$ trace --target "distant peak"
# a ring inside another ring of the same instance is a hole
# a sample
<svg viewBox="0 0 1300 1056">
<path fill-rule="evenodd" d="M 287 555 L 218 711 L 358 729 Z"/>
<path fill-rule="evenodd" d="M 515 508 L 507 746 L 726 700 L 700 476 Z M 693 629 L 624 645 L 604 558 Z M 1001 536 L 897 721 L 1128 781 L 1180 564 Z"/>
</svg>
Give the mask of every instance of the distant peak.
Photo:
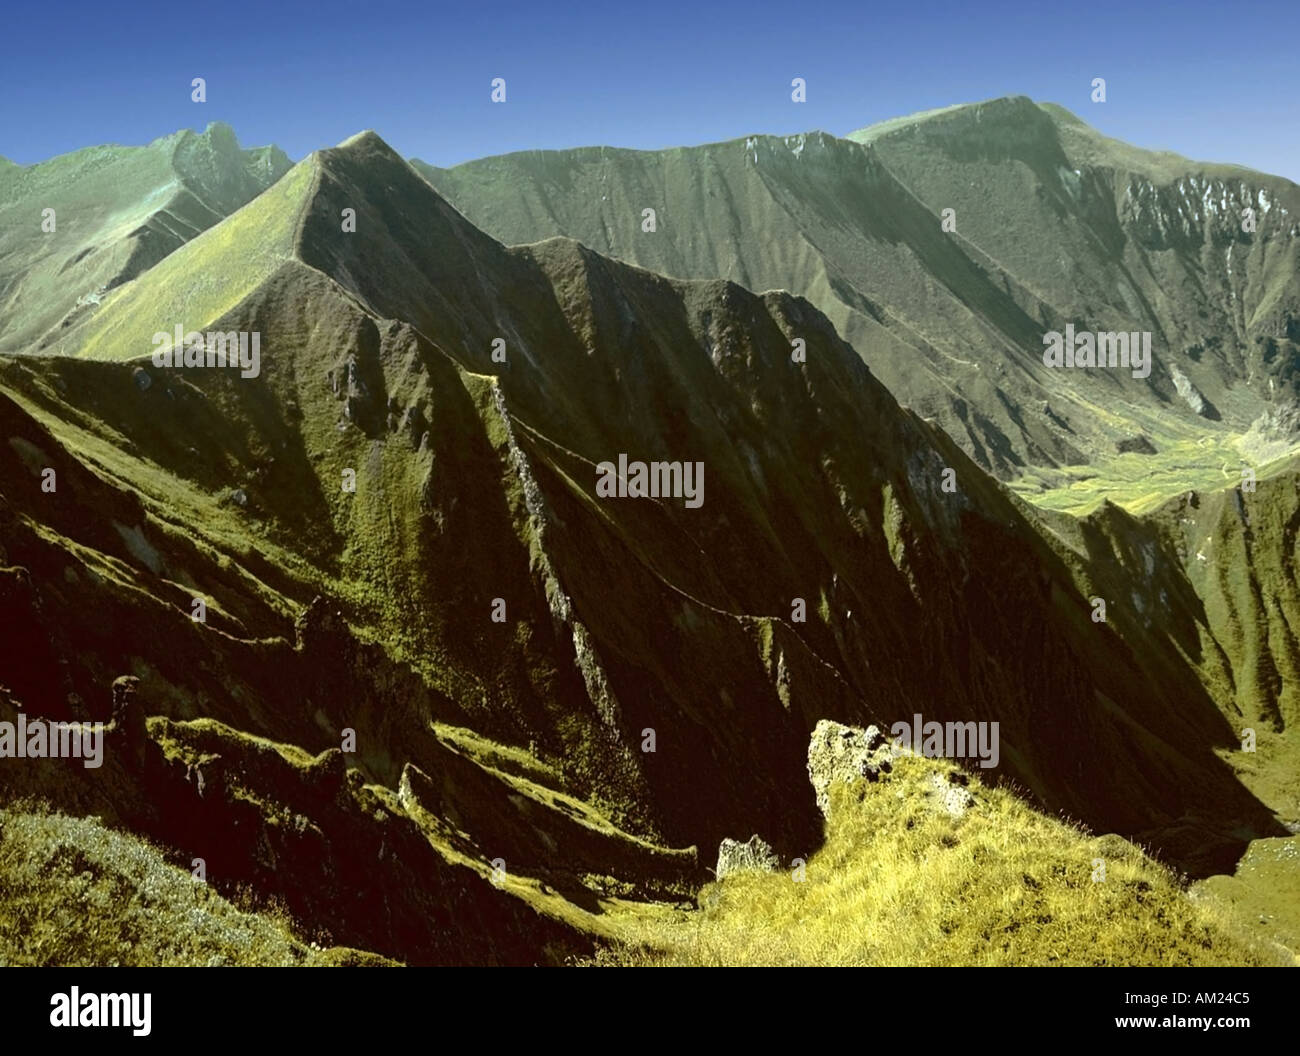
<svg viewBox="0 0 1300 1056">
<path fill-rule="evenodd" d="M 207 125 L 203 134 L 210 137 L 217 137 L 228 138 L 237 140 L 236 133 L 232 126 L 225 122 L 221 121 L 212 121 Z"/>
<path fill-rule="evenodd" d="M 149 146 L 161 146 L 168 149 L 183 149 L 190 150 L 203 145 L 222 151 L 236 151 L 240 149 L 238 138 L 233 128 L 225 122 L 215 121 L 209 123 L 201 133 L 192 128 L 185 128 L 154 141 Z"/>
<path fill-rule="evenodd" d="M 373 130 L 368 129 L 357 133 L 341 142 L 335 149 L 344 150 L 357 150 L 365 152 L 381 152 L 396 155 L 392 147 L 380 136 Z"/>
<path fill-rule="evenodd" d="M 1038 104 L 1039 108 L 1053 118 L 1066 124 L 1083 127 L 1089 127 L 1086 122 L 1072 111 L 1062 105 L 1052 102 L 1043 102 Z"/>
<path fill-rule="evenodd" d="M 914 113 L 881 121 L 849 133 L 846 138 L 865 143 L 886 135 L 922 126 L 939 127 L 952 123 L 961 125 L 969 121 L 998 120 L 1022 120 L 1041 121 L 1046 114 L 1045 110 L 1026 95 L 1008 95 L 981 101 L 958 104 Z"/>
</svg>

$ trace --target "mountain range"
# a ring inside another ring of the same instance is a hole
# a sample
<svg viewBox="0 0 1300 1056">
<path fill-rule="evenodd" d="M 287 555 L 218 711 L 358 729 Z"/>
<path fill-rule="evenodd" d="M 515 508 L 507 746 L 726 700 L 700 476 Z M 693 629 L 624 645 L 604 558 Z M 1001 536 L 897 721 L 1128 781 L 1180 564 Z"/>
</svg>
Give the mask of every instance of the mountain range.
<svg viewBox="0 0 1300 1056">
<path fill-rule="evenodd" d="M 1017 802 L 1132 842 L 1177 872 L 1224 881 L 1248 851 L 1292 842 L 1300 817 L 1295 761 L 1300 610 L 1294 565 L 1300 496 L 1293 369 L 1300 332 L 1300 189 L 1277 177 L 1144 152 L 1106 139 L 1060 108 L 1016 97 L 909 117 L 839 139 L 821 132 L 648 153 L 601 148 L 508 155 L 443 170 L 404 159 L 370 131 L 292 164 L 275 148 L 245 151 L 220 124 L 137 148 L 97 147 L 0 177 L 0 622 L 6 643 L 0 722 L 24 711 L 57 720 L 111 722 L 104 766 L 0 766 L 11 804 L 0 841 L 49 832 L 41 874 L 117 876 L 126 850 L 63 819 L 95 816 L 149 848 L 152 871 L 201 860 L 215 893 L 281 907 L 296 936 L 318 935 L 332 963 L 558 963 L 692 914 L 720 841 L 760 833 L 782 860 L 812 857 L 826 837 L 809 776 L 809 740 L 822 720 L 881 729 L 911 718 L 1000 724 L 999 782 Z M 1042 334 L 1066 327 L 1153 333 L 1151 376 L 1045 367 Z M 705 502 L 602 497 L 599 465 L 622 457 L 703 464 Z M 260 335 L 260 371 L 156 366 L 156 334 L 173 330 Z M 300 945 L 265 956 L 300 963 L 318 956 Z M 240 908 L 221 902 L 208 912 L 227 929 Z"/>
<path fill-rule="evenodd" d="M 512 245 L 565 235 L 609 255 L 679 278 L 727 277 L 753 289 L 786 288 L 820 308 L 901 403 L 939 424 L 982 467 L 1036 497 L 1066 499 L 1082 464 L 1112 484 L 1150 471 L 1129 452 L 1157 454 L 1159 469 L 1180 480 L 1209 439 L 1231 459 L 1258 463 L 1256 448 L 1239 445 L 1243 433 L 1294 446 L 1295 434 L 1274 415 L 1295 401 L 1294 352 L 1300 333 L 1300 191 L 1285 178 L 1142 151 L 1106 138 L 1060 107 L 1015 97 L 929 112 L 867 128 L 842 139 L 818 132 L 791 137 L 751 136 L 717 144 L 654 153 L 603 148 L 510 154 L 443 169 L 412 162 L 446 198 L 479 227 Z M 1043 335 L 1072 323 L 1081 329 L 1152 333 L 1155 363 L 1150 377 L 1137 380 L 1124 371 L 1056 371 L 1042 364 Z M 657 231 L 642 233 L 638 222 L 644 207 L 656 208 Z"/>
</svg>

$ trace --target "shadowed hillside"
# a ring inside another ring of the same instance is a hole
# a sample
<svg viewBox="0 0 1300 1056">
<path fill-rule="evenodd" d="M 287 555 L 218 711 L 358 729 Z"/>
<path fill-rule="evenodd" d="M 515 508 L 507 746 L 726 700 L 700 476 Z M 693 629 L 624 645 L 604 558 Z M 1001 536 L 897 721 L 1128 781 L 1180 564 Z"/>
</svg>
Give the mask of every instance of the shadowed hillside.
<svg viewBox="0 0 1300 1056">
<path fill-rule="evenodd" d="M 1244 595 L 1218 602 L 1160 523 L 1107 508 L 1086 520 L 1036 513 L 992 479 L 942 430 L 901 406 L 812 300 L 783 291 L 756 293 L 728 279 L 669 279 L 561 237 L 509 249 L 475 227 L 372 132 L 303 160 L 271 188 L 102 299 L 66 327 L 65 356 L 0 359 L 0 618 L 16 659 L 0 670 L 6 712 L 114 722 L 101 771 L 49 760 L 0 771 L 6 785 L 74 814 L 97 813 L 207 867 L 212 884 L 252 887 L 337 944 L 408 962 L 554 963 L 628 936 L 694 895 L 720 839 L 760 832 L 786 857 L 812 853 L 823 829 L 806 771 L 807 740 L 820 719 L 887 726 L 913 716 L 1001 723 L 1001 777 L 1037 806 L 1141 841 L 1194 875 L 1229 871 L 1251 839 L 1284 836 L 1269 790 L 1239 777 L 1236 686 L 1262 646 L 1240 627 Z M 156 366 L 149 359 L 153 333 L 174 327 L 260 334 L 260 372 Z M 620 458 L 703 463 L 703 502 L 601 496 L 597 465 Z M 976 268 L 936 231 L 935 255 L 956 270 Z M 1251 696 L 1254 714 L 1289 713 L 1289 697 Z M 1015 295 L 987 291 L 1015 327 Z M 902 347 L 892 326 L 878 324 L 880 348 Z M 825 149 L 866 157 L 866 148 L 836 140 Z M 1109 601 L 1107 621 L 1093 621 L 1097 593 Z"/>
<path fill-rule="evenodd" d="M 822 310 L 901 403 L 938 422 L 980 465 L 1051 505 L 1093 505 L 1106 489 L 1067 490 L 1093 476 L 1130 500 L 1145 494 L 1138 481 L 1162 470 L 1203 487 L 1223 484 L 1216 456 L 1256 458 L 1238 442 L 1270 408 L 1295 404 L 1295 348 L 1300 328 L 1300 190 L 1284 178 L 1143 151 L 1101 136 L 1062 108 L 1013 97 L 902 118 L 838 139 L 820 131 L 784 138 L 761 135 L 698 147 L 649 152 L 597 148 L 526 152 L 473 161 L 445 171 L 413 162 L 440 192 L 483 229 L 511 244 L 568 235 L 599 251 L 679 277 L 727 277 L 755 289 L 786 288 L 806 297 Z M 1042 336 L 1071 323 L 1082 331 L 1150 331 L 1154 362 L 1148 379 L 1124 370 L 1069 370 L 1044 367 Z M 641 230 L 645 208 L 656 210 L 656 231 Z M 1271 437 L 1293 447 L 1297 434 L 1287 427 Z M 1252 209 L 1253 231 L 1242 230 L 1245 208 Z"/>
</svg>

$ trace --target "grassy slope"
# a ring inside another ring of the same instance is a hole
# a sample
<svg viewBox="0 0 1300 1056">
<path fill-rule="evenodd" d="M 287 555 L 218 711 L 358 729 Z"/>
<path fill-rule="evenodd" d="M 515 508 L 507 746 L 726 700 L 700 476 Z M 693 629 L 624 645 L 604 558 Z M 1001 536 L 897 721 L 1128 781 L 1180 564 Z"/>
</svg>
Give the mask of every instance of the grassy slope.
<svg viewBox="0 0 1300 1056">
<path fill-rule="evenodd" d="M 1108 141 L 1062 110 L 1014 97 L 901 118 L 839 140 L 821 133 L 780 138 L 764 136 L 657 153 L 596 148 L 511 154 L 441 170 L 415 163 L 425 177 L 482 228 L 512 244 L 566 233 L 599 250 L 672 275 L 732 278 L 754 288 L 788 288 L 819 306 L 901 402 L 938 421 L 981 465 L 1018 482 L 1026 497 L 1054 508 L 1088 510 L 1105 491 L 1136 508 L 1178 490 L 1187 468 L 1192 486 L 1209 486 L 1223 461 L 1235 465 L 1243 432 L 1271 401 L 1295 396 L 1285 353 L 1300 333 L 1297 275 L 1300 190 L 1286 181 L 1235 167 L 1204 165 Z M 1046 371 L 1041 365 L 1041 334 L 1066 322 L 1155 331 L 1156 368 L 1149 383 L 1101 372 Z M 1221 421 L 1197 417 L 1174 391 L 1173 366 L 1189 376 L 1222 415 Z M 1230 205 L 1247 196 L 1260 212 L 1258 236 L 1234 234 L 1219 195 Z M 1145 434 L 1160 452 L 1153 457 L 1117 455 L 1118 442 Z M 659 211 L 659 232 L 643 235 L 638 220 L 647 204 Z M 949 206 L 958 212 L 957 234 L 940 234 L 939 213 Z"/>
<path fill-rule="evenodd" d="M 1300 951 L 1300 838 L 1293 837 L 1255 841 L 1239 863 L 1232 876 L 1214 876 L 1198 883 L 1191 889 L 1194 896 L 1216 902 L 1239 921 L 1243 930 L 1253 933 L 1260 938 L 1283 945 L 1294 951 Z"/>
<path fill-rule="evenodd" d="M 89 148 L 31 166 L 0 165 L 0 351 L 64 351 L 67 326 L 86 315 L 110 290 L 137 275 L 256 196 L 289 168 L 288 159 L 274 147 L 242 151 L 229 127 L 215 123 L 202 134 L 184 130 L 143 147 L 106 146 Z M 41 230 L 45 209 L 55 210 L 56 230 Z"/>
<path fill-rule="evenodd" d="M 157 330 L 171 332 L 178 323 L 186 330 L 200 330 L 230 312 L 247 295 L 264 283 L 275 270 L 290 260 L 302 201 L 317 173 L 312 158 L 300 163 L 264 195 L 186 244 L 150 270 L 147 282 L 127 284 L 108 296 L 84 330 L 75 337 L 78 354 L 88 358 L 132 359 L 150 356 L 155 348 L 150 341 Z"/>
<path fill-rule="evenodd" d="M 1129 726 L 1136 718 L 1169 739 L 1181 734 L 1159 686 L 1139 693 L 1119 643 L 1085 622 L 1078 599 L 1028 536 L 1030 527 L 990 483 L 893 406 L 807 305 L 781 294 L 758 297 L 723 283 L 677 284 L 614 265 L 561 240 L 508 253 L 454 217 L 380 145 L 364 139 L 320 162 L 328 181 L 292 176 L 283 186 L 310 198 L 312 218 L 267 234 L 266 196 L 237 216 L 181 250 L 91 321 L 97 354 L 128 360 L 153 300 L 172 304 L 189 265 L 212 277 L 202 311 L 256 320 L 273 339 L 258 386 L 210 376 L 162 377 L 143 395 L 120 364 L 82 362 L 11 368 L 15 395 L 99 473 L 146 496 L 146 535 L 163 549 L 167 571 L 212 577 L 208 561 L 223 557 L 277 587 L 258 605 L 245 604 L 249 584 L 223 579 L 224 598 L 264 633 L 284 627 L 262 607 L 291 608 L 331 581 L 358 620 L 397 654 L 416 658 L 505 750 L 465 748 L 502 772 L 530 736 L 539 736 L 547 762 L 520 780 L 468 777 L 444 796 L 486 803 L 471 845 L 479 868 L 507 841 L 531 854 L 538 839 L 523 828 L 537 802 L 569 815 L 585 813 L 562 793 L 611 789 L 597 766 L 608 750 L 562 646 L 546 637 L 552 620 L 539 586 L 552 562 L 592 634 L 631 731 L 653 721 L 670 747 L 654 762 L 652 807 L 690 838 L 757 817 L 789 820 L 801 729 L 822 708 L 894 708 L 918 698 L 1000 715 L 1037 790 L 1133 822 L 1134 803 L 1167 802 L 1192 772 L 1177 752 L 1191 751 L 1206 789 L 1205 733 L 1167 746 Z M 627 449 L 702 451 L 709 457 L 710 521 L 667 510 L 591 502 L 591 457 Z M 453 768 L 414 737 L 399 694 L 342 693 L 336 680 L 324 725 L 358 724 L 369 768 L 391 786 L 404 758 L 439 776 Z M 308 729 L 314 705 L 269 694 L 250 711 L 186 684 L 180 714 L 211 713 L 319 750 L 323 734 Z M 1137 787 L 1076 787 L 1045 762 L 1076 733 Z M 341 296 L 333 280 L 279 257 L 290 229 L 304 251 L 356 298 L 408 316 L 444 347 Z M 557 513 L 545 544 L 527 506 L 512 446 L 522 445 Z M 21 503 L 51 538 L 88 531 L 101 504 L 93 494 L 78 511 Z M 838 584 L 834 608 L 799 632 L 769 614 L 797 592 L 824 596 Z M 178 519 L 213 552 L 200 559 L 157 531 L 175 491 L 198 516 Z M 371 391 L 347 420 L 327 378 L 352 360 Z M 506 640 L 473 618 L 497 590 L 509 595 L 515 619 Z M 118 542 L 111 562 L 121 586 L 165 591 Z M 99 595 L 55 586 L 76 561 L 42 566 L 43 587 L 94 613 Z M 964 497 L 947 507 L 932 489 L 934 459 L 956 463 Z M 488 377 L 487 336 L 511 333 L 512 367 L 499 382 Z M 810 367 L 786 385 L 788 333 L 809 335 Z M 361 238 L 338 242 L 338 202 L 360 202 Z M 609 834 L 609 821 L 592 814 L 577 829 L 545 822 L 546 836 Z M 592 779 L 556 791 L 554 772 L 592 758 Z M 220 507 L 215 496 L 238 482 L 251 496 L 247 511 Z M 204 666 L 247 676 L 238 644 Z M 110 660 L 109 678 L 151 650 L 135 642 Z M 339 493 L 338 469 L 363 466 L 356 496 Z M 398 430 L 392 419 L 418 405 L 428 429 Z M 310 656 L 288 683 L 298 693 L 324 657 Z M 1059 708 L 1044 736 L 1035 708 L 1043 700 Z M 1121 700 L 1129 714 L 1112 720 L 1096 694 Z M 515 425 L 512 439 L 494 396 L 499 383 Z M 252 291 L 238 262 L 251 257 L 262 284 Z M 193 434 L 216 439 L 215 450 L 185 451 Z M 200 632 L 182 624 L 171 629 L 175 646 Z M 1039 655 L 1068 660 L 1043 671 Z"/>
<path fill-rule="evenodd" d="M 0 966 L 304 966 L 384 964 L 386 959 L 344 948 L 324 949 L 296 938 L 284 914 L 240 908 L 165 858 L 163 852 L 140 838 L 108 829 L 95 819 L 69 817 L 30 805 L 0 809 Z"/>
<path fill-rule="evenodd" d="M 1295 542 L 1300 515 L 1300 470 L 1294 457 L 1276 461 L 1263 472 L 1254 491 L 1231 485 L 1187 491 L 1175 499 L 1150 503 L 1144 517 L 1129 517 L 1112 505 L 1099 507 L 1083 519 L 1048 517 L 1053 532 L 1102 567 L 1114 561 L 1113 573 L 1094 585 L 1097 593 L 1110 599 L 1112 620 L 1136 620 L 1154 629 L 1192 665 L 1231 725 L 1232 740 L 1215 748 L 1218 755 L 1260 800 L 1269 804 L 1291 832 L 1300 831 L 1300 697 L 1300 647 L 1291 629 L 1300 621 Z M 1291 861 L 1285 837 L 1254 841 L 1232 877 L 1220 877 L 1205 887 L 1246 910 L 1253 931 L 1258 923 L 1294 936 L 1300 911 L 1285 875 Z M 1242 750 L 1245 730 L 1254 733 L 1254 750 Z"/>
<path fill-rule="evenodd" d="M 1297 964 L 1293 950 L 1248 933 L 1240 918 L 1210 900 L 1189 900 L 1178 877 L 1118 837 L 1093 837 L 1076 827 L 1034 812 L 1012 793 L 970 782 L 976 803 L 959 819 L 925 806 L 918 792 L 924 779 L 948 765 L 905 756 L 885 783 L 835 787 L 825 846 L 810 856 L 802 883 L 787 868 L 771 873 L 734 874 L 701 893 L 702 910 L 645 930 L 636 943 L 605 953 L 600 962 L 651 965 L 1009 965 L 1160 966 Z M 1095 859 L 1105 860 L 1105 881 L 1094 883 Z"/>
</svg>

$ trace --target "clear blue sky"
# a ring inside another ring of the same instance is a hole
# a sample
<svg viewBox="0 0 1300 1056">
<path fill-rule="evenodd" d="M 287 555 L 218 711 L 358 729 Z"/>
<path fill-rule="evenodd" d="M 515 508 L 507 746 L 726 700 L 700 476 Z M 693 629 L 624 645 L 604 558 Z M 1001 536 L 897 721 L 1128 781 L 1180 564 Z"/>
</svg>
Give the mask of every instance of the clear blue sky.
<svg viewBox="0 0 1300 1056">
<path fill-rule="evenodd" d="M 512 150 L 598 144 L 650 148 L 727 139 L 757 132 L 784 134 L 820 128 L 841 135 L 868 123 L 924 109 L 1014 93 L 1061 103 L 1110 136 L 1204 160 L 1241 163 L 1300 181 L 1300 2 L 1293 0 L 1164 3 L 1031 1 L 986 3 L 749 1 L 564 2 L 560 0 L 393 3 L 383 0 L 202 3 L 138 0 L 74 5 L 51 0 L 7 4 L 0 81 L 0 154 L 24 164 L 99 142 L 142 143 L 185 127 L 226 120 L 246 146 L 275 142 L 295 158 L 371 127 L 403 154 L 443 165 Z M 1088 98 L 1092 77 L 1106 77 L 1108 100 L 1096 105 Z M 808 102 L 790 101 L 790 81 L 798 75 L 808 81 Z M 490 80 L 507 78 L 507 104 L 489 102 Z M 208 102 L 190 102 L 191 78 L 206 77 Z"/>
</svg>

